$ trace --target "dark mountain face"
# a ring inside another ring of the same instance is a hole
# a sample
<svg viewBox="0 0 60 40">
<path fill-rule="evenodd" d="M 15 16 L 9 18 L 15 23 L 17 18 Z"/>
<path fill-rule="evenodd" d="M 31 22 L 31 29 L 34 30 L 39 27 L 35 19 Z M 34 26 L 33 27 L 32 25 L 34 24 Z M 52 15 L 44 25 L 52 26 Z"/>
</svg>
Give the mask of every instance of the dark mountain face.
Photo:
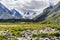
<svg viewBox="0 0 60 40">
<path fill-rule="evenodd" d="M 56 18 L 58 16 L 59 18 L 60 12 L 60 1 L 59 3 L 53 6 L 48 7 L 45 9 L 43 11 L 42 15 L 39 16 L 41 17 L 38 17 L 35 21 L 39 22 L 40 20 L 40 22 L 51 19 L 52 17 L 53 19 Z"/>
<path fill-rule="evenodd" d="M 49 13 L 53 8 L 52 6 L 49 7 L 43 10 L 43 12 L 41 16 L 37 18 L 36 22 L 37 20 L 39 22 L 40 21 L 44 21 L 46 17 L 47 17 Z"/>
<path fill-rule="evenodd" d="M 56 12 L 60 10 L 60 2 L 53 7 L 55 7 L 54 10 Z"/>
</svg>

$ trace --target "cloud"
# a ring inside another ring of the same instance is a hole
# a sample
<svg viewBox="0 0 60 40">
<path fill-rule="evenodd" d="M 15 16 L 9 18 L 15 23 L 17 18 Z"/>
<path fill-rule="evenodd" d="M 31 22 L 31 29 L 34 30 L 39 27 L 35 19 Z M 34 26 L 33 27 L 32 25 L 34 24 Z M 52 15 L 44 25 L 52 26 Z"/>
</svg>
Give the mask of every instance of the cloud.
<svg viewBox="0 0 60 40">
<path fill-rule="evenodd" d="M 29 5 L 23 5 L 25 9 L 26 8 L 27 10 L 27 8 L 30 9 L 37 9 L 42 8 L 48 5 L 47 4 L 47 3 L 43 1 L 33 1 L 30 3 L 25 3 Z"/>
<path fill-rule="evenodd" d="M 44 9 L 49 6 L 49 3 L 52 3 L 53 5 L 57 4 L 60 0 L 1 0 L 0 2 L 4 3 L 4 5 L 10 9 L 13 9 L 14 8 L 20 11 L 21 12 L 23 12 L 27 10 L 31 10 L 29 9 L 36 11 L 36 10 L 40 12 L 44 10 L 42 9 Z"/>
<path fill-rule="evenodd" d="M 60 0 L 50 0 L 51 3 L 55 5 L 60 1 Z"/>
</svg>

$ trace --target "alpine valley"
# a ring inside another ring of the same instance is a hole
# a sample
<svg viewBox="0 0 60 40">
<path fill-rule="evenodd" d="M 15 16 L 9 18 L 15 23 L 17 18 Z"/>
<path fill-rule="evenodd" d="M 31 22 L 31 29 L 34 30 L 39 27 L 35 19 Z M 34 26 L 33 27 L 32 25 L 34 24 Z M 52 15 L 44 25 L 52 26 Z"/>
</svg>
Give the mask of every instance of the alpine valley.
<svg viewBox="0 0 60 40">
<path fill-rule="evenodd" d="M 44 11 L 40 14 L 41 13 L 37 12 L 30 10 L 25 10 L 24 15 L 21 15 L 20 12 L 15 9 L 13 9 L 9 10 L 4 4 L 0 3 L 0 21 L 4 21 L 2 20 L 6 21 L 6 20 L 10 21 L 14 20 L 15 21 L 25 21 L 29 22 L 27 21 L 32 22 L 30 21 L 35 22 L 42 22 L 47 23 L 45 22 L 52 23 L 60 23 L 60 2 L 59 2 L 55 5 L 50 4 L 50 6 L 49 6 L 43 10 Z"/>
</svg>

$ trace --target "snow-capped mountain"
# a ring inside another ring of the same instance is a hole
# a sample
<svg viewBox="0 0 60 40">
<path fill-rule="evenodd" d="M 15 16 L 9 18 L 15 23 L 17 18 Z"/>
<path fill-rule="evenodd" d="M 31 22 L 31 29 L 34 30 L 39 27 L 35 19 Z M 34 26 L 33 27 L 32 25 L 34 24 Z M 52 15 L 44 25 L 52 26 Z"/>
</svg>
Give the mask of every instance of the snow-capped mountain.
<svg viewBox="0 0 60 40">
<path fill-rule="evenodd" d="M 9 19 L 13 18 L 13 16 L 9 14 L 12 13 L 8 10 L 10 9 L 7 9 L 4 5 L 0 3 L 0 19 Z"/>
<path fill-rule="evenodd" d="M 50 1 L 50 0 L 1 0 L 0 2 L 3 3 L 8 9 L 17 9 L 20 14 L 26 17 L 24 14 L 26 10 L 29 10 L 29 13 L 30 11 L 33 10 L 33 12 L 37 12 L 38 15 L 41 14 L 45 8 L 47 8 L 49 6 L 50 6 L 49 3 L 51 3 L 52 2 L 52 4 L 56 4 L 52 0 Z M 28 17 L 30 17 L 30 15 L 29 16 L 27 15 Z M 56 0 L 54 0 L 56 2 Z M 27 12 L 28 12 L 28 11 Z M 31 13 L 30 13 L 31 14 Z"/>
<path fill-rule="evenodd" d="M 29 19 L 35 17 L 36 14 L 32 11 L 30 12 L 31 11 L 27 12 L 27 11 L 23 14 L 25 15 L 21 15 L 18 11 L 14 9 L 10 10 L 7 8 L 1 3 L 0 4 L 0 19 Z M 30 14 L 31 12 L 32 14 Z M 33 14 L 33 13 L 34 13 L 35 14 Z"/>
<path fill-rule="evenodd" d="M 26 19 L 32 19 L 40 14 L 41 13 L 39 13 L 35 11 L 30 10 L 26 10 L 24 13 L 23 18 Z"/>
<path fill-rule="evenodd" d="M 10 10 L 7 8 L 1 3 L 0 4 L 0 19 L 22 19 L 22 15 L 17 11 L 15 9 L 11 10 Z"/>
<path fill-rule="evenodd" d="M 38 20 L 40 21 L 41 20 L 47 19 L 51 17 L 53 16 L 53 14 L 50 15 L 50 12 L 52 12 L 52 10 L 56 10 L 54 11 L 58 10 L 59 8 L 60 11 L 59 7 L 60 7 L 59 5 L 58 8 L 57 10 L 57 8 L 55 5 L 57 4 L 55 2 L 57 1 L 54 2 L 53 2 L 46 0 L 46 2 L 43 0 L 39 0 L 41 1 L 37 0 L 39 1 L 35 0 L 28 1 L 28 0 L 23 1 L 21 0 L 21 3 L 19 2 L 20 0 L 14 0 L 16 1 L 12 0 L 6 0 L 8 1 L 3 0 L 1 1 L 0 2 L 0 19 L 31 19 L 39 21 Z M 59 2 L 57 2 L 57 3 L 58 3 Z M 55 9 L 55 7 L 56 7 L 56 8 Z M 52 15 L 52 16 L 51 16 L 51 15 Z"/>
<path fill-rule="evenodd" d="M 22 19 L 22 16 L 17 10 L 13 9 L 10 11 L 12 12 L 11 15 L 16 19 Z"/>
<path fill-rule="evenodd" d="M 0 4 L 0 19 L 31 19 L 38 15 L 37 13 L 31 10 L 26 10 L 22 16 L 17 10 L 13 9 L 10 10 L 7 8 L 1 3 Z"/>
</svg>

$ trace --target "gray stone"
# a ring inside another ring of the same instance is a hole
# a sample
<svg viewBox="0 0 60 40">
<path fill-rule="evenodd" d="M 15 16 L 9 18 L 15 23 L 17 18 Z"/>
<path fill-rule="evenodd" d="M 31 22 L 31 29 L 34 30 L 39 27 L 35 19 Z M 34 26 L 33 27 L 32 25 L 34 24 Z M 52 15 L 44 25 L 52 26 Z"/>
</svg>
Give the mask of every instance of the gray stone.
<svg viewBox="0 0 60 40">
<path fill-rule="evenodd" d="M 44 40 L 51 40 L 48 38 L 44 38 Z"/>
<path fill-rule="evenodd" d="M 25 37 L 16 38 L 19 40 L 29 40 L 25 38 L 23 38 Z"/>
<path fill-rule="evenodd" d="M 12 37 L 12 34 L 8 31 L 10 30 L 5 30 L 4 33 L 6 36 Z"/>
<path fill-rule="evenodd" d="M 39 30 L 34 30 L 33 29 L 32 34 L 39 34 Z"/>
</svg>

